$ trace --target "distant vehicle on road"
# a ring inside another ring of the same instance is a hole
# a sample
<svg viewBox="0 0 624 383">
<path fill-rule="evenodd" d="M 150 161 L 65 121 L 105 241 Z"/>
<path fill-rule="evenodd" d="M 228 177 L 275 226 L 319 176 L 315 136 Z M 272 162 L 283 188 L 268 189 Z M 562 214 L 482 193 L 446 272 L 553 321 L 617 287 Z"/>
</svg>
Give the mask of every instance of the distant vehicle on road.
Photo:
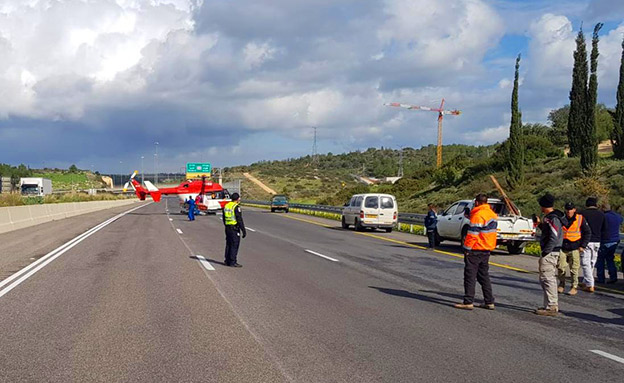
<svg viewBox="0 0 624 383">
<path fill-rule="evenodd" d="M 398 222 L 398 207 L 396 199 L 393 195 L 385 194 L 358 194 L 353 196 L 349 202 L 344 206 L 341 219 L 343 228 L 348 228 L 352 225 L 357 231 L 361 231 L 366 228 L 383 229 L 387 232 L 391 232 Z"/>
<path fill-rule="evenodd" d="M 536 240 L 535 228 L 531 219 L 516 215 L 510 214 L 504 202 L 498 199 L 487 199 L 490 206 L 498 215 L 497 244 L 506 246 L 510 254 L 517 254 L 522 253 L 527 243 Z M 468 230 L 470 221 L 465 213 L 473 208 L 474 204 L 474 200 L 462 200 L 453 204 L 444 211 L 438 218 L 437 228 L 440 240 L 446 240 L 459 241 L 463 244 L 465 238 Z"/>
<path fill-rule="evenodd" d="M 289 211 L 289 200 L 287 196 L 283 195 L 274 195 L 271 201 L 270 209 L 271 207 L 271 212 L 274 212 L 278 210 L 284 211 L 286 213 L 290 212 Z"/>
<path fill-rule="evenodd" d="M 20 190 L 22 195 L 26 196 L 41 197 L 47 195 L 52 194 L 52 183 L 50 179 L 42 178 L 36 178 L 31 177 L 27 178 L 20 178 Z"/>
</svg>

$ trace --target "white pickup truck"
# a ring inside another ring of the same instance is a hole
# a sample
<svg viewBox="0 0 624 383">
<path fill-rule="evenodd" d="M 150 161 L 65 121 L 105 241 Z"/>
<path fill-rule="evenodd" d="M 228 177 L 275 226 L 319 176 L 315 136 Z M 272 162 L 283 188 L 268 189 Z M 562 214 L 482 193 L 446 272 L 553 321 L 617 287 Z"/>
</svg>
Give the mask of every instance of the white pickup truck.
<svg viewBox="0 0 624 383">
<path fill-rule="evenodd" d="M 497 244 L 506 246 L 510 254 L 517 254 L 522 253 L 527 242 L 536 241 L 536 235 L 532 220 L 518 215 L 509 214 L 507 207 L 504 202 L 498 199 L 488 199 L 488 202 L 492 208 L 498 215 Z M 438 216 L 437 228 L 440 241 L 445 240 L 451 240 L 463 242 L 469 227 L 469 219 L 465 215 L 466 208 L 472 209 L 474 205 L 474 200 L 462 200 L 453 204 Z"/>
</svg>

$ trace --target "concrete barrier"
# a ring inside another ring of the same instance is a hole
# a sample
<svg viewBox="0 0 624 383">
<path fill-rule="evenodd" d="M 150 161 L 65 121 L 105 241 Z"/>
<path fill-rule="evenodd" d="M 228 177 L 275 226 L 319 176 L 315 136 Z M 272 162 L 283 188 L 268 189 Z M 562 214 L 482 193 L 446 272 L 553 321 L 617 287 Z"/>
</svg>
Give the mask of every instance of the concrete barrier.
<svg viewBox="0 0 624 383">
<path fill-rule="evenodd" d="M 120 206 L 135 204 L 141 201 L 133 199 L 125 200 L 99 201 L 34 205 L 7 207 L 0 208 L 0 233 L 3 233 L 28 227 L 52 221 L 71 217 L 92 212 L 103 210 Z"/>
</svg>

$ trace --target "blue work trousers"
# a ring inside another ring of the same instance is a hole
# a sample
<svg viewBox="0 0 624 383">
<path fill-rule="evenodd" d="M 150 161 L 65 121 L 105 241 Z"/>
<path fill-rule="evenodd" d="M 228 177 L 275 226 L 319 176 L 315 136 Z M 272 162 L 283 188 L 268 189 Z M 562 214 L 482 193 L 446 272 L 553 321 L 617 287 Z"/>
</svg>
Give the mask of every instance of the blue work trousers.
<svg viewBox="0 0 624 383">
<path fill-rule="evenodd" d="M 605 283 L 605 263 L 608 270 L 610 281 L 617 281 L 617 271 L 614 260 L 616 250 L 619 244 L 619 240 L 618 242 L 611 242 L 602 244 L 599 250 L 596 266 L 597 272 L 597 279 L 596 277 L 598 283 Z"/>
</svg>

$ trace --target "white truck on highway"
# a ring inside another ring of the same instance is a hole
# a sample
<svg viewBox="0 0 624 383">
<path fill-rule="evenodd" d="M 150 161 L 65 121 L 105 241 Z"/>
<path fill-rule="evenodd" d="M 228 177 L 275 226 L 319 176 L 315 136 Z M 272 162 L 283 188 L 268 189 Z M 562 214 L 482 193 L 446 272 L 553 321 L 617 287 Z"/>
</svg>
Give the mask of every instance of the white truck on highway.
<svg viewBox="0 0 624 383">
<path fill-rule="evenodd" d="M 22 195 L 29 196 L 36 196 L 41 197 L 47 195 L 52 194 L 52 183 L 50 179 L 40 178 L 27 177 L 20 179 L 20 191 Z"/>
<path fill-rule="evenodd" d="M 507 207 L 504 202 L 498 199 L 488 199 L 488 202 L 492 208 L 498 215 L 497 244 L 506 246 L 510 254 L 517 254 L 522 253 L 527 243 L 532 241 L 536 241 L 536 232 L 532 220 L 518 215 L 510 214 Z M 453 204 L 444 211 L 438 218 L 437 228 L 440 241 L 445 240 L 459 241 L 463 244 L 464 239 L 468 230 L 470 221 L 465 215 L 466 209 L 472 209 L 474 205 L 474 200 L 462 200 Z"/>
</svg>

